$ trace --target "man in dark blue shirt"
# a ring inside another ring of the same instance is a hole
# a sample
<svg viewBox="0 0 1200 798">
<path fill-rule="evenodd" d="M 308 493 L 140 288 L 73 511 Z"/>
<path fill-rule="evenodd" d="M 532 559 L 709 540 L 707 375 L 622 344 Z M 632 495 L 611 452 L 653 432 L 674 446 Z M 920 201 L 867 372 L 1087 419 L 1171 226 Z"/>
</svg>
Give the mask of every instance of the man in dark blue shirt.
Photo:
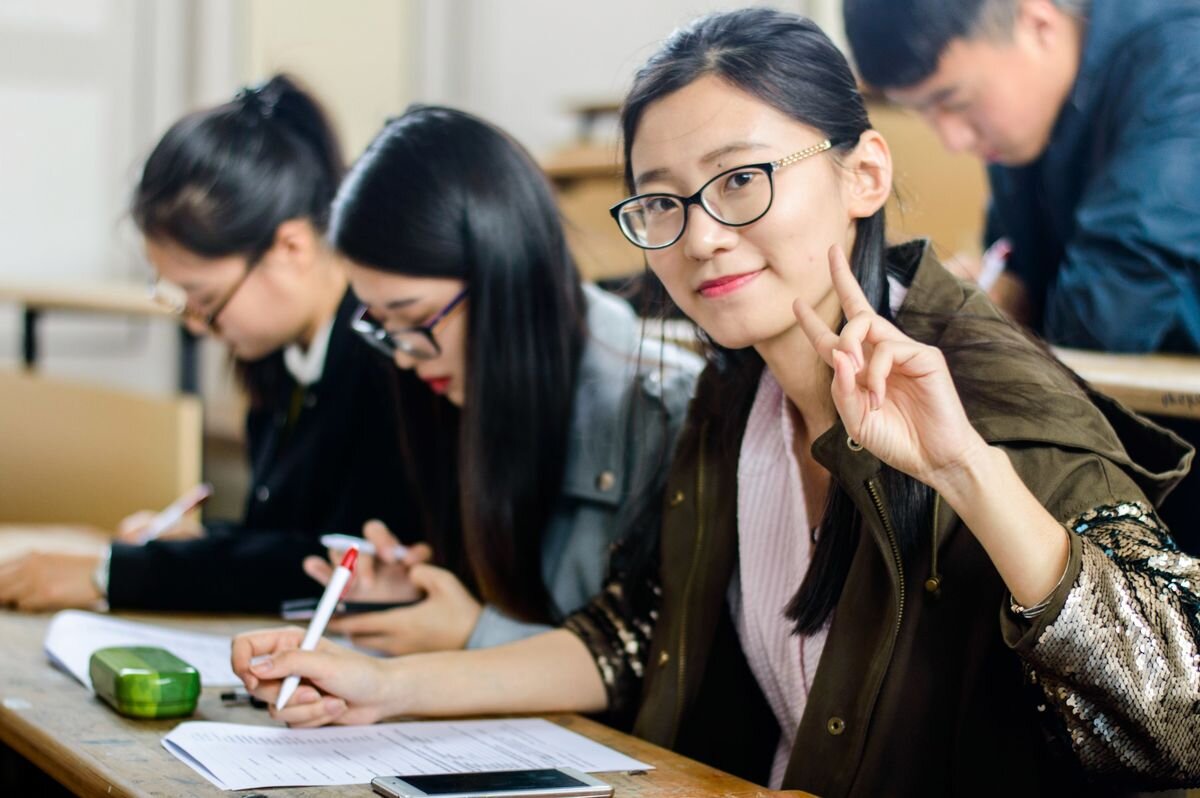
<svg viewBox="0 0 1200 798">
<path fill-rule="evenodd" d="M 970 151 L 987 160 L 993 198 L 988 231 L 1012 241 L 1008 268 L 992 295 L 1008 311 L 1058 345 L 1117 352 L 1200 352 L 1200 1 L 1179 0 L 845 0 L 846 29 L 863 78 L 901 104 L 922 112 L 949 150 Z"/>
<path fill-rule="evenodd" d="M 1005 237 L 1010 245 L 1007 268 L 989 291 L 999 306 L 1056 345 L 1114 352 L 1200 352 L 1200 0 L 844 0 L 846 32 L 863 79 L 897 103 L 921 112 L 950 151 L 969 151 L 986 160 L 993 199 L 987 224 L 989 240 Z M 1185 548 L 1199 552 L 1200 473 L 1193 471 L 1160 511 Z M 1200 442 L 1200 423 L 1158 418 L 1194 444 Z"/>
</svg>

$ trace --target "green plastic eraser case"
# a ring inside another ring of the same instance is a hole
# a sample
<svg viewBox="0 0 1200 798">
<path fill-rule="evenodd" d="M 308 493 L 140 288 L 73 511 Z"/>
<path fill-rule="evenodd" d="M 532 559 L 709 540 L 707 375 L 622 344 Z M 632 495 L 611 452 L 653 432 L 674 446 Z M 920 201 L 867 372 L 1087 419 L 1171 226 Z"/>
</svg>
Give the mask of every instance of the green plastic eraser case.
<svg viewBox="0 0 1200 798">
<path fill-rule="evenodd" d="M 195 668 L 164 649 L 153 647 L 114 647 L 96 650 L 90 658 L 89 671 L 95 694 L 123 715 L 135 718 L 167 718 L 187 716 L 195 711 L 200 691 L 200 676 Z"/>
</svg>

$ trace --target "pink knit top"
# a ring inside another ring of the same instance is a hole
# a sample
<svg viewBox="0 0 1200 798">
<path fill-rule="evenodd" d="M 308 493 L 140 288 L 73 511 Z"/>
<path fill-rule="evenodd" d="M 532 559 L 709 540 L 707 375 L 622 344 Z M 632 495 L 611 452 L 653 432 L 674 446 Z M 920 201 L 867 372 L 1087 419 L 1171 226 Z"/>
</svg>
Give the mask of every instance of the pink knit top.
<svg viewBox="0 0 1200 798">
<path fill-rule="evenodd" d="M 812 554 L 811 522 L 807 518 L 803 487 L 793 445 L 795 430 L 786 395 L 768 368 L 764 369 L 744 434 L 738 465 L 738 531 L 739 567 L 731 583 L 728 596 L 738 637 L 751 669 L 780 726 L 781 736 L 774 758 L 769 787 L 779 790 L 827 636 L 825 629 L 807 639 L 792 635 L 792 625 L 784 616 L 785 608 L 806 575 Z M 905 298 L 908 289 L 888 274 L 890 308 L 894 317 Z"/>
<path fill-rule="evenodd" d="M 780 787 L 825 641 L 825 631 L 806 639 L 792 634 L 792 624 L 784 615 L 785 608 L 806 575 L 813 550 L 798 462 L 793 448 L 795 430 L 786 395 L 769 370 L 764 369 L 745 431 L 738 462 L 738 540 L 739 562 L 728 596 L 738 637 L 751 669 L 781 728 L 781 737 L 775 754 L 769 785 L 772 790 Z"/>
</svg>

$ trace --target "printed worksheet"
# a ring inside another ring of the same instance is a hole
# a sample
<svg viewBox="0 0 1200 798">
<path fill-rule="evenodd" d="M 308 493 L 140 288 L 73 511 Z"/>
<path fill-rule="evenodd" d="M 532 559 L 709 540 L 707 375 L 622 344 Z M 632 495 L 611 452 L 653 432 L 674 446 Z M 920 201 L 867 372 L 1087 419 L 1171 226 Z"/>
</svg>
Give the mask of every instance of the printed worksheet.
<svg viewBox="0 0 1200 798">
<path fill-rule="evenodd" d="M 185 722 L 164 737 L 164 747 L 223 791 L 279 787 L 326 786 L 368 783 L 376 776 L 440 774 L 483 771 L 571 767 L 584 772 L 645 771 L 652 767 L 548 721 L 524 718 L 465 721 L 431 721 L 310 729 L 296 729 L 207 722 Z"/>
<path fill-rule="evenodd" d="M 91 689 L 91 682 L 88 670 L 91 654 L 98 649 L 117 646 L 155 646 L 165 649 L 199 670 L 202 687 L 224 687 L 242 684 L 230 666 L 231 637 L 214 634 L 191 632 L 154 625 L 123 620 L 95 613 L 67 609 L 56 614 L 50 623 L 44 643 L 46 654 L 52 661 Z"/>
</svg>

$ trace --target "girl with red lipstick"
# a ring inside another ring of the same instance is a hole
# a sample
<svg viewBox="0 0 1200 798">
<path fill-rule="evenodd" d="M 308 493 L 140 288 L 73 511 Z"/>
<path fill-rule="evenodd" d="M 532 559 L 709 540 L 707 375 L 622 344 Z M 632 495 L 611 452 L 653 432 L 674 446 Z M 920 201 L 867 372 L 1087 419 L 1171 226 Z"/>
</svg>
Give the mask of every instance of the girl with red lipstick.
<svg viewBox="0 0 1200 798">
<path fill-rule="evenodd" d="M 393 561 L 394 537 L 378 524 L 368 529 L 383 566 L 355 589 L 359 598 L 397 599 L 408 581 L 426 596 L 417 606 L 351 617 L 331 627 L 388 653 L 492 646 L 548 630 L 599 592 L 619 531 L 659 485 L 700 364 L 698 357 L 654 342 L 642 346 L 639 321 L 626 303 L 591 286 L 583 286 L 564 242 L 555 202 L 545 178 L 527 153 L 504 133 L 468 114 L 444 108 L 418 107 L 389 122 L 346 177 L 334 204 L 329 238 L 343 257 L 353 287 L 363 303 L 352 324 L 365 340 L 444 398 L 431 414 L 402 408 L 407 479 L 422 502 L 400 530 L 431 542 L 435 565 L 420 562 L 425 552 L 410 552 L 403 562 Z M 319 582 L 328 579 L 329 563 L 312 557 L 305 566 Z"/>
<path fill-rule="evenodd" d="M 674 33 L 637 75 L 622 114 L 629 197 L 611 211 L 677 305 L 704 331 L 710 354 L 667 477 L 660 537 L 647 562 L 619 560 L 606 590 L 554 631 L 498 649 L 373 660 L 328 644 L 317 652 L 296 652 L 303 630 L 256 632 L 234 639 L 233 665 L 251 690 L 269 700 L 289 673 L 310 678 L 308 700 L 276 715 L 293 724 L 360 723 L 395 716 L 585 710 L 633 720 L 635 734 L 762 783 L 822 795 L 1061 795 L 1186 785 L 1200 781 L 1200 591 L 1200 562 L 1177 551 L 1152 506 L 1183 472 L 1190 455 L 1180 441 L 1089 389 L 1001 315 L 980 291 L 946 273 L 923 242 L 887 247 L 882 210 L 891 190 L 892 165 L 886 141 L 872 129 L 852 72 L 832 42 L 806 18 L 757 7 L 705 17 Z"/>
</svg>

